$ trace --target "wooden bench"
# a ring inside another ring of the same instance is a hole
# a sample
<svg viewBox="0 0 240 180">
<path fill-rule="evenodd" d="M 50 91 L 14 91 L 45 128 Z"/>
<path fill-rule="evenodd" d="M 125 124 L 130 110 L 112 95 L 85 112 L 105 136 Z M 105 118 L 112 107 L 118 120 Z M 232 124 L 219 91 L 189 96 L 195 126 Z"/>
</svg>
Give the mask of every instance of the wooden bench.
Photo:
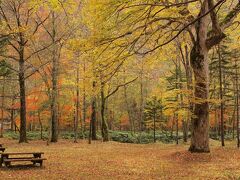
<svg viewBox="0 0 240 180">
<path fill-rule="evenodd" d="M 7 167 L 11 166 L 11 163 L 14 162 L 28 162 L 28 161 L 33 163 L 33 165 L 37 164 L 41 164 L 39 165 L 42 166 L 43 161 L 47 159 L 43 158 L 42 159 L 42 154 L 45 154 L 42 152 L 29 152 L 27 153 L 1 153 L 1 157 L 0 166 L 1 168 L 2 164 L 5 164 L 6 168 Z"/>
</svg>

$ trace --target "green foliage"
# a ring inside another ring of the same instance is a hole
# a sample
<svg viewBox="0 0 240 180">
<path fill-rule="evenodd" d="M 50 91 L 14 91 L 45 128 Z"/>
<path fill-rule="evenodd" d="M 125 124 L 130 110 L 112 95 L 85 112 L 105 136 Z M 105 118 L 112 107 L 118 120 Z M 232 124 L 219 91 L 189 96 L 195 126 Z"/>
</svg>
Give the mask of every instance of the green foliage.
<svg viewBox="0 0 240 180">
<path fill-rule="evenodd" d="M 144 144 L 153 143 L 153 134 L 152 132 L 146 133 L 148 132 L 140 132 L 133 134 L 130 132 L 123 131 L 125 132 L 119 131 L 111 131 L 110 134 L 111 139 L 114 141 L 120 142 L 123 143 L 129 143 Z M 156 140 L 163 143 L 173 143 L 175 139 L 175 137 L 170 135 L 170 133 L 168 132 L 162 131 L 158 131 L 156 134 Z M 181 139 L 182 137 L 180 136 L 179 138 Z"/>
<path fill-rule="evenodd" d="M 165 122 L 163 118 L 163 109 L 162 100 L 157 98 L 156 96 L 151 97 L 153 98 L 148 99 L 144 108 L 144 119 L 145 125 L 147 129 L 153 129 L 153 126 L 154 120 L 155 118 L 155 123 L 157 128 L 161 127 L 161 124 Z"/>
<path fill-rule="evenodd" d="M 151 132 L 140 132 L 133 134 L 131 132 L 123 131 L 110 131 L 109 136 L 110 134 L 110 139 L 117 142 L 125 143 L 129 143 L 144 144 L 153 143 L 153 133 Z M 156 140 L 163 143 L 173 143 L 175 139 L 175 137 L 170 135 L 170 133 L 166 131 L 157 131 L 156 136 Z M 30 131 L 32 132 L 27 132 L 27 136 L 29 140 L 40 140 L 41 138 L 41 133 L 38 131 Z M 69 140 L 73 140 L 74 138 L 74 132 L 70 131 L 64 131 L 59 133 L 60 138 Z M 7 138 L 16 140 L 19 139 L 19 132 L 7 131 L 3 135 Z M 77 135 L 79 139 L 88 139 L 89 132 L 88 134 L 87 130 L 84 134 L 82 132 L 78 132 L 78 135 Z M 43 140 L 47 140 L 48 138 L 48 133 L 47 131 L 43 131 Z M 100 141 L 101 137 L 100 132 L 97 133 L 97 137 Z M 181 135 L 179 138 L 182 139 Z"/>
<path fill-rule="evenodd" d="M 5 77 L 10 75 L 11 73 L 10 64 L 9 64 L 4 60 L 0 62 L 0 76 L 4 76 Z"/>
</svg>

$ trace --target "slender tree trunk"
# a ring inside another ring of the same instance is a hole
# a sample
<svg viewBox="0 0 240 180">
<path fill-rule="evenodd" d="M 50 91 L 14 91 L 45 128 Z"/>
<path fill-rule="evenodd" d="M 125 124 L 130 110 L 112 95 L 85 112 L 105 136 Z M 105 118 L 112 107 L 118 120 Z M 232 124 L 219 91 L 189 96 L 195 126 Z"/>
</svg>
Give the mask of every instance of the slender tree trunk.
<svg viewBox="0 0 240 180">
<path fill-rule="evenodd" d="M 92 136 L 92 118 L 90 121 L 89 132 L 88 139 L 88 143 L 91 144 L 92 139 L 91 134 Z"/>
<path fill-rule="evenodd" d="M 215 111 L 214 115 L 215 113 L 215 134 L 217 137 L 218 133 L 218 115 L 217 108 L 216 106 L 214 111 Z"/>
<path fill-rule="evenodd" d="M 156 141 L 156 108 L 154 111 L 154 115 L 153 119 L 154 121 L 153 120 L 154 124 L 154 144 Z"/>
<path fill-rule="evenodd" d="M 178 146 L 179 142 L 179 125 L 178 118 L 178 114 L 174 114 L 176 115 L 174 116 L 176 120 L 176 143 Z"/>
<path fill-rule="evenodd" d="M 130 126 L 130 130 L 132 134 L 133 131 L 133 120 L 130 108 L 128 100 L 127 92 L 127 88 L 128 87 L 124 86 L 124 92 L 125 102 L 127 110 L 129 120 Z"/>
<path fill-rule="evenodd" d="M 221 103 L 220 106 L 220 121 L 221 137 L 221 145 L 224 146 L 225 146 L 224 141 L 224 116 L 223 118 L 224 114 L 224 109 L 223 105 L 224 107 L 223 100 L 223 95 L 222 82 L 223 84 L 222 79 L 222 60 L 220 50 L 220 46 L 218 46 L 218 50 L 219 62 L 219 84 L 220 88 L 219 93 Z"/>
<path fill-rule="evenodd" d="M 11 109 L 11 131 L 14 131 L 14 111 L 15 110 Z"/>
<path fill-rule="evenodd" d="M 102 133 L 103 141 L 106 142 L 104 141 L 109 141 L 108 128 L 107 121 L 106 123 L 105 116 L 105 99 L 104 90 L 104 86 L 105 85 L 101 84 L 101 110 L 102 126 Z"/>
<path fill-rule="evenodd" d="M 52 88 L 51 101 L 52 99 L 51 106 L 51 118 L 52 122 L 51 129 L 51 142 L 57 142 L 58 140 L 58 100 L 57 102 L 58 94 L 58 66 L 59 64 L 57 54 L 57 46 L 55 38 L 56 38 L 55 19 L 55 14 L 56 13 L 52 12 L 52 32 L 53 42 L 52 61 Z"/>
<path fill-rule="evenodd" d="M 144 65 L 144 61 L 140 61 L 142 62 L 141 66 L 140 81 L 140 118 L 139 127 L 140 131 L 143 131 L 144 119 L 144 98 L 143 85 L 143 81 Z"/>
<path fill-rule="evenodd" d="M 2 104 L 1 111 L 1 127 L 0 138 L 3 138 L 3 134 L 4 126 L 3 128 L 4 122 L 4 110 L 5 102 L 4 104 L 5 98 L 5 76 L 3 76 L 2 92 L 2 102 L 1 106 Z"/>
<path fill-rule="evenodd" d="M 4 109 L 5 103 L 4 105 L 5 97 L 5 76 L 3 76 L 2 92 L 2 100 L 1 115 L 1 129 L 0 138 L 3 138 L 3 134 L 4 126 L 3 128 L 4 120 Z"/>
<path fill-rule="evenodd" d="M 235 130 L 236 116 L 236 106 L 237 102 L 236 104 L 236 98 L 234 98 L 235 103 L 234 106 L 235 106 L 232 118 L 232 138 L 234 141 L 235 137 Z"/>
<path fill-rule="evenodd" d="M 236 97 L 236 116 L 237 124 L 236 128 L 237 134 L 237 146 L 239 149 L 240 145 L 240 136 L 239 138 L 240 134 L 239 130 L 240 126 L 239 113 L 239 87 L 238 82 L 239 84 L 238 79 L 238 70 L 237 61 L 235 58 L 235 75 L 236 93 L 235 91 Z"/>
<path fill-rule="evenodd" d="M 185 46 L 185 56 L 186 72 L 187 84 L 187 88 L 190 92 L 194 91 L 193 90 L 192 85 L 192 73 L 189 57 L 189 53 L 188 48 L 189 47 Z M 184 124 L 183 124 L 185 131 L 184 129 L 185 134 L 184 138 L 184 142 L 187 142 L 188 138 L 189 127 L 189 123 L 191 120 L 193 109 L 193 103 L 191 101 L 192 93 L 191 93 L 188 96 L 188 99 L 189 107 L 187 119 L 188 120 L 184 121 Z"/>
<path fill-rule="evenodd" d="M 83 116 L 83 120 L 82 118 L 83 122 L 83 132 L 87 131 L 86 130 L 86 87 L 85 85 L 86 81 L 85 83 L 86 79 L 85 81 L 86 69 L 86 62 L 84 58 L 83 63 L 83 109 L 82 107 L 83 114 L 82 112 Z"/>
<path fill-rule="evenodd" d="M 43 127 L 41 119 L 41 114 L 39 110 L 38 112 L 38 117 L 40 128 L 40 135 L 41 141 L 43 138 Z"/>
<path fill-rule="evenodd" d="M 92 108 L 91 121 L 92 125 L 91 123 L 91 134 L 92 140 L 97 140 L 97 136 L 96 133 L 97 129 L 96 128 L 97 124 L 96 119 L 96 97 L 95 95 L 94 93 L 92 102 Z M 95 92 L 92 92 L 95 93 L 96 84 L 96 82 L 93 82 L 93 91 Z"/>
<path fill-rule="evenodd" d="M 173 135 L 173 134 L 175 122 L 175 118 L 173 118 L 171 126 L 171 132 L 170 135 L 172 139 Z"/>
<path fill-rule="evenodd" d="M 25 75 L 24 71 L 25 69 L 24 52 L 24 48 L 22 45 L 21 48 L 19 62 L 19 78 L 20 96 L 20 134 L 19 143 L 27 142 L 27 138 L 26 133 L 27 129 L 26 124 L 26 100 L 25 83 Z"/>
<path fill-rule="evenodd" d="M 79 114 L 80 104 L 80 95 L 79 88 L 80 78 L 80 74 L 79 63 L 77 63 L 77 73 L 76 84 L 77 82 L 76 91 L 77 98 L 76 101 L 76 117 L 74 119 L 74 142 L 77 143 L 77 137 L 78 139 L 77 134 L 78 128 L 79 116 L 80 112 Z"/>
<path fill-rule="evenodd" d="M 175 112 L 174 114 L 174 118 L 176 122 L 176 144 L 179 144 L 178 139 L 179 139 L 178 135 L 179 137 L 179 123 L 178 116 L 178 112 Z M 176 80 L 175 78 L 176 82 L 176 87 L 174 88 L 179 89 L 180 89 L 179 80 L 179 71 L 180 67 L 178 66 L 180 65 L 179 62 L 180 61 L 176 62 L 175 72 L 176 74 Z M 176 98 L 177 103 L 178 101 L 178 96 L 179 96 L 177 93 Z"/>
</svg>

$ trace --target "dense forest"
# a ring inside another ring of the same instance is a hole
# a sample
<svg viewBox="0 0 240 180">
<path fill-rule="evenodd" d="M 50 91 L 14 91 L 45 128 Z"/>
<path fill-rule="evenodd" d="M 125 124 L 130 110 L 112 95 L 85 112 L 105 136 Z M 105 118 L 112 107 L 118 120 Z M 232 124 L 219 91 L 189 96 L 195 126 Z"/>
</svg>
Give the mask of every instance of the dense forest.
<svg viewBox="0 0 240 180">
<path fill-rule="evenodd" d="M 19 143 L 28 142 L 31 134 L 38 133 L 39 138 L 46 140 L 48 144 L 52 142 L 56 142 L 65 135 L 71 136 L 73 141 L 77 142 L 81 139 L 87 139 L 90 143 L 94 140 L 140 143 L 150 143 L 160 141 L 179 144 L 185 142 L 190 142 L 189 152 L 210 152 L 209 139 L 219 140 L 219 146 L 224 146 L 226 141 L 234 141 L 236 146 L 240 146 L 239 131 L 240 126 L 239 117 L 240 31 L 240 0 L 132 0 L 14 0 L 0 0 L 0 107 L 1 137 L 13 135 L 19 138 Z"/>
</svg>

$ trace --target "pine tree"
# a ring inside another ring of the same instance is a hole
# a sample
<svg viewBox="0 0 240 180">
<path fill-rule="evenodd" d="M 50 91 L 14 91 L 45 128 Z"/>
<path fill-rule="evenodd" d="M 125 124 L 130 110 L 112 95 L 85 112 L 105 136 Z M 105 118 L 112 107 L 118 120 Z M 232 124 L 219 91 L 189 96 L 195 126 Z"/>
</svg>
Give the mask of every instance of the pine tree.
<svg viewBox="0 0 240 180">
<path fill-rule="evenodd" d="M 156 127 L 157 127 L 161 126 L 161 122 L 162 124 L 164 120 L 163 113 L 163 109 L 162 100 L 157 98 L 158 97 L 154 96 L 152 98 L 147 101 L 145 106 L 144 110 L 145 126 L 147 127 L 151 126 L 151 129 L 153 129 L 154 135 L 154 142 L 156 142 Z"/>
</svg>

